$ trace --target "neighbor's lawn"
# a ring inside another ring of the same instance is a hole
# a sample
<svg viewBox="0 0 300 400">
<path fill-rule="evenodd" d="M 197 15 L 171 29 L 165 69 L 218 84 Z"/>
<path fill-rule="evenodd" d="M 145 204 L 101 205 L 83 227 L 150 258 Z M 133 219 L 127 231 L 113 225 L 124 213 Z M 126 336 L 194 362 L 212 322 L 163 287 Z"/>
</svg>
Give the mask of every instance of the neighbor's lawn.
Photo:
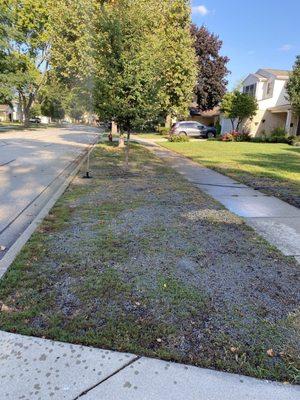
<svg viewBox="0 0 300 400">
<path fill-rule="evenodd" d="M 124 152 L 113 145 L 99 145 L 91 159 L 93 180 L 85 180 L 78 176 L 25 247 L 0 283 L 0 329 L 15 332 L 163 358 L 221 370 L 243 373 L 258 377 L 294 382 L 299 381 L 299 333 L 296 310 L 299 303 L 299 265 L 291 258 L 287 258 L 270 246 L 239 219 L 203 193 L 140 146 L 132 144 L 130 173 L 123 170 Z"/>
<path fill-rule="evenodd" d="M 134 134 L 133 137 L 135 137 L 145 139 L 158 140 L 165 139 L 167 138 L 163 135 L 156 133 L 137 133 L 139 134 Z"/>
<path fill-rule="evenodd" d="M 202 142 L 178 143 L 162 143 L 163 146 L 180 153 L 203 165 L 223 173 L 246 184 L 258 189 L 267 194 L 276 196 L 300 208 L 300 148 L 295 147 L 284 144 L 250 143 L 245 142 L 239 143 L 227 143 L 216 141 L 200 141 Z"/>
</svg>

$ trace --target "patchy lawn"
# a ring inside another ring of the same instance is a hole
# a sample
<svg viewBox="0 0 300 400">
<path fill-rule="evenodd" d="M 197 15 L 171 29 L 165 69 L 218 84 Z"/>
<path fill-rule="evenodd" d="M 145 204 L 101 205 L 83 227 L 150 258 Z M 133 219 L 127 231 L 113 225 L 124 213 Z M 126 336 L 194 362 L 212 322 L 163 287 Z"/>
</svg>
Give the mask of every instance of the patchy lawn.
<svg viewBox="0 0 300 400">
<path fill-rule="evenodd" d="M 243 142 L 235 143 L 227 143 L 216 141 L 200 141 L 202 142 L 182 143 L 173 143 L 167 142 L 162 144 L 163 146 L 180 153 L 203 165 L 227 175 L 237 180 L 262 191 L 267 194 L 275 196 L 297 207 L 300 207 L 300 148 L 295 147 L 284 144 L 254 143 Z"/>
<path fill-rule="evenodd" d="M 32 237 L 0 283 L 0 328 L 8 331 L 141 354 L 227 371 L 242 373 L 258 377 L 293 382 L 299 381 L 299 315 L 295 313 L 299 302 L 299 265 L 270 246 L 239 219 L 189 183 L 160 160 L 138 145 L 132 145 L 130 173 L 123 170 L 123 150 L 103 144 L 97 147 L 91 160 L 93 179 L 85 180 L 78 177 L 58 202 L 39 229 Z"/>
</svg>

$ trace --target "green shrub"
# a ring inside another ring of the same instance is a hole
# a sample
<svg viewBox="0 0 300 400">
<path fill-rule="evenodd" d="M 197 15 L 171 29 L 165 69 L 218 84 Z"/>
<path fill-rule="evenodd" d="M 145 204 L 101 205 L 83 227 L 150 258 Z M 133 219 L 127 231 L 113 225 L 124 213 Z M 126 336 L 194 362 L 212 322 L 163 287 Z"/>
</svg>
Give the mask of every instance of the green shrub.
<svg viewBox="0 0 300 400">
<path fill-rule="evenodd" d="M 292 145 L 296 146 L 300 146 L 300 136 L 294 136 L 292 139 Z"/>
<path fill-rule="evenodd" d="M 189 137 L 185 135 L 170 135 L 168 138 L 169 141 L 172 142 L 189 142 Z"/>
<path fill-rule="evenodd" d="M 259 137 L 255 137 L 251 138 L 251 142 L 259 143 L 263 143 L 266 142 L 266 137 L 258 136 Z"/>
<path fill-rule="evenodd" d="M 157 129 L 157 131 L 159 135 L 163 135 L 165 136 L 169 134 L 170 130 L 170 128 L 163 126 L 159 126 Z"/>
<path fill-rule="evenodd" d="M 279 137 L 281 138 L 286 136 L 286 132 L 284 128 L 278 127 L 274 129 L 271 133 L 271 137 Z"/>
<path fill-rule="evenodd" d="M 242 133 L 235 131 L 231 131 L 233 132 L 225 133 L 222 137 L 222 141 L 231 142 L 241 142 L 250 141 L 251 139 L 249 133 Z"/>
<path fill-rule="evenodd" d="M 282 134 L 282 132 L 285 132 L 280 128 L 275 132 L 274 133 L 275 129 L 272 134 L 268 136 L 266 135 L 259 136 L 257 137 L 251 138 L 251 142 L 262 143 L 280 143 L 293 144 L 294 137 L 293 136 L 289 136 L 285 134 Z"/>
</svg>

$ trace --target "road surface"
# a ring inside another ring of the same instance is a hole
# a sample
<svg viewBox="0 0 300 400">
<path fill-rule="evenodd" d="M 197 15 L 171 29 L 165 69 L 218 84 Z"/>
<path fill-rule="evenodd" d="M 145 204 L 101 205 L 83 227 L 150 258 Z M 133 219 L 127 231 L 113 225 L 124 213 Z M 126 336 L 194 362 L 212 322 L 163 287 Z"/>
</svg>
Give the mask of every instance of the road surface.
<svg viewBox="0 0 300 400">
<path fill-rule="evenodd" d="M 76 163 L 82 158 L 88 149 L 97 139 L 99 135 L 99 129 L 90 127 L 69 125 L 63 128 L 52 128 L 33 131 L 20 131 L 0 132 L 0 244 L 2 251 L 0 249 L 0 260 L 25 229 L 75 168 Z"/>
</svg>

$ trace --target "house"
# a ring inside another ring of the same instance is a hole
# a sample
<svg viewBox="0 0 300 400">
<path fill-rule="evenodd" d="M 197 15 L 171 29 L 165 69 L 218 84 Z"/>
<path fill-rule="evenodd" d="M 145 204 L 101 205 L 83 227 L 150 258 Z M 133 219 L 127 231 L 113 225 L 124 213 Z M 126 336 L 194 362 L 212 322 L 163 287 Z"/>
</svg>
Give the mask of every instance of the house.
<svg viewBox="0 0 300 400">
<path fill-rule="evenodd" d="M 0 122 L 13 122 L 21 120 L 21 115 L 18 102 L 12 102 L 12 104 L 10 105 L 4 104 L 0 105 Z"/>
<path fill-rule="evenodd" d="M 292 109 L 287 97 L 286 84 L 289 78 L 290 71 L 284 70 L 268 69 L 260 69 L 255 73 L 249 74 L 242 84 L 242 89 L 243 93 L 247 93 L 252 96 L 256 97 L 258 104 L 258 110 L 255 116 L 248 120 L 243 122 L 241 130 L 249 132 L 253 136 L 258 136 L 264 133 L 269 134 L 276 128 L 281 128 L 285 130 L 288 135 L 300 135 L 300 121 L 298 116 L 293 113 Z M 231 121 L 222 117 L 221 121 L 222 133 L 224 133 L 232 130 Z"/>
<path fill-rule="evenodd" d="M 220 115 L 220 108 L 216 107 L 210 110 L 204 111 L 200 111 L 194 103 L 190 109 L 190 116 L 189 120 L 196 121 L 201 123 L 207 126 L 215 126 L 218 121 L 219 121 Z"/>
<path fill-rule="evenodd" d="M 4 104 L 0 104 L 0 122 L 11 122 L 12 118 L 11 111 L 11 107 L 8 105 Z"/>
</svg>

